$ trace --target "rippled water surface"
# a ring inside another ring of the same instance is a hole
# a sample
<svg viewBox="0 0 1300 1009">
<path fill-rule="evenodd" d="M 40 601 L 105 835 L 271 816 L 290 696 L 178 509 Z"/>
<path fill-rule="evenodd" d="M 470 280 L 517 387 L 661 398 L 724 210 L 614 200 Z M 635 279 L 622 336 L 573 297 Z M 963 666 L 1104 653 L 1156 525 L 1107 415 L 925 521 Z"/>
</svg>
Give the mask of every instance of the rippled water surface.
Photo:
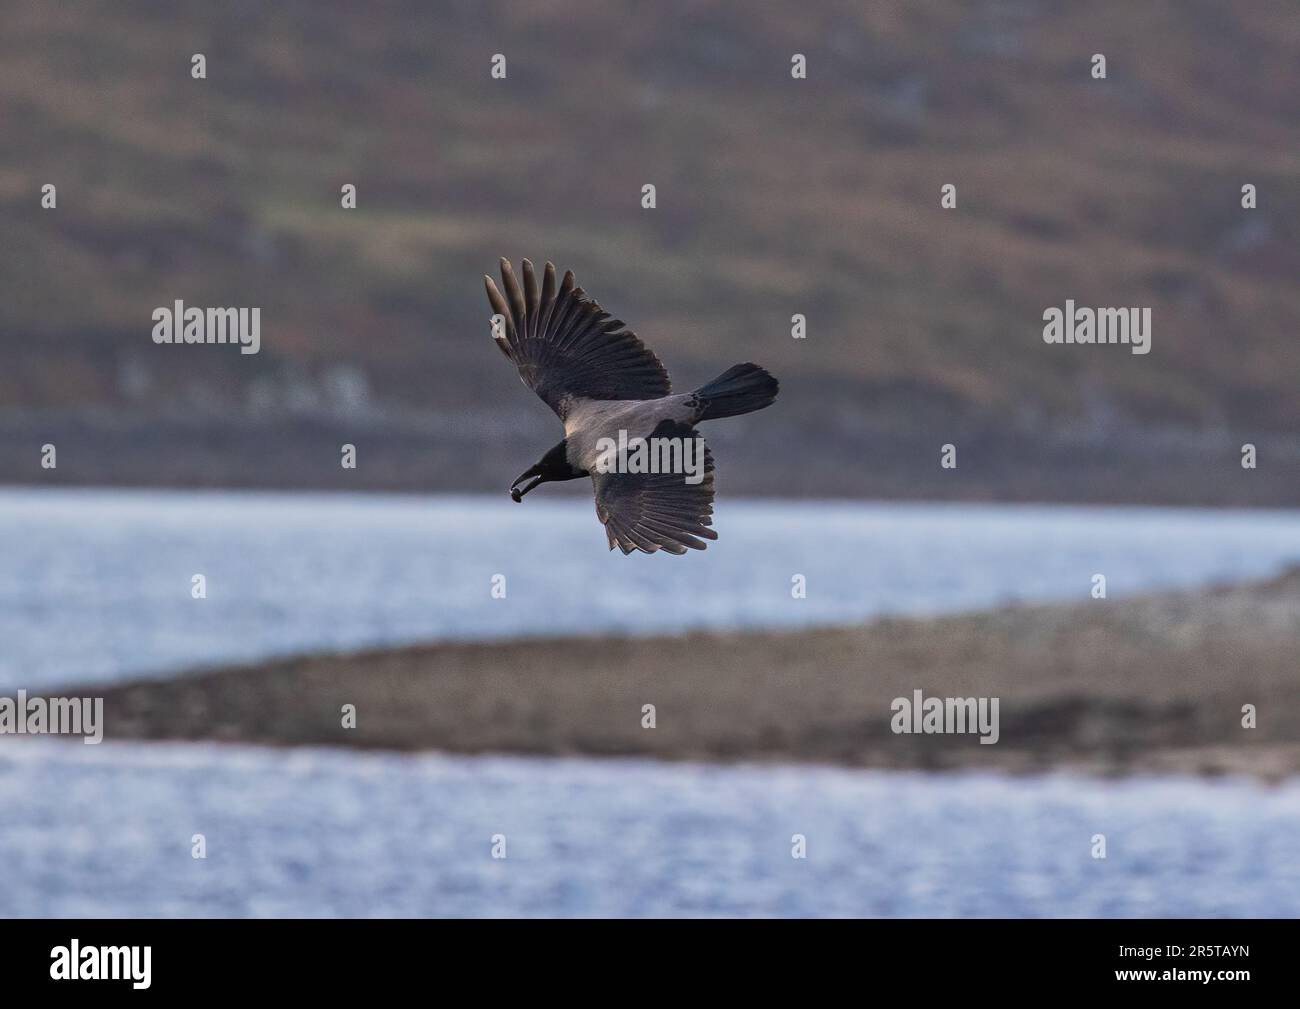
<svg viewBox="0 0 1300 1009">
<path fill-rule="evenodd" d="M 1265 574 L 1300 559 L 1300 512 L 720 501 L 716 516 L 721 538 L 706 551 L 681 557 L 610 554 L 590 501 L 473 497 L 105 491 L 0 490 L 0 690 L 119 677 L 289 653 L 395 644 L 432 639 L 844 623 L 883 613 L 929 613 L 985 607 L 1009 600 L 1087 599 L 1093 573 L 1105 573 L 1111 598 L 1144 590 Z M 191 578 L 205 575 L 207 599 L 191 599 Z M 792 576 L 806 576 L 807 597 L 792 599 Z M 491 598 L 492 578 L 505 575 L 506 599 Z"/>
<path fill-rule="evenodd" d="M 210 747 L 83 745 L 35 741 L 0 747 L 0 849 L 6 866 L 0 915 L 428 916 L 433 915 L 768 915 L 990 916 L 1293 915 L 1300 913 L 1300 785 L 1266 789 L 1251 783 L 1140 779 L 1116 784 L 1057 776 L 1034 779 L 862 772 L 820 768 L 710 767 L 633 762 L 388 756 Z M 195 833 L 205 836 L 208 858 L 190 857 Z M 806 860 L 790 856 L 795 834 L 806 837 Z M 1107 858 L 1091 857 L 1096 834 L 1106 835 Z M 495 835 L 504 836 L 505 860 L 491 857 Z"/>
<path fill-rule="evenodd" d="M 1022 779 L 789 768 L 444 757 L 108 743 L 100 746 L 0 737 L 0 915 L 1294 915 L 1300 912 L 1300 785 L 1268 789 L 1247 781 Z M 1094 572 L 1107 575 L 1110 596 L 1268 573 L 1300 558 L 1300 514 L 1038 507 L 720 502 L 716 516 L 722 538 L 704 553 L 680 558 L 609 555 L 589 501 L 280 494 L 3 490 L 0 505 L 0 692 L 151 674 L 280 654 L 452 638 L 837 623 L 879 614 L 954 611 L 1006 602 L 1086 598 Z M 193 574 L 207 577 L 207 599 L 190 597 Z M 807 599 L 791 598 L 793 575 L 807 577 Z M 807 859 L 791 858 L 793 835 L 806 837 Z M 204 835 L 207 859 L 190 857 L 194 834 Z M 493 835 L 504 835 L 507 859 L 491 858 Z M 1106 835 L 1107 859 L 1092 858 L 1095 835 Z M 506 576 L 506 599 L 490 597 L 496 574 Z"/>
</svg>

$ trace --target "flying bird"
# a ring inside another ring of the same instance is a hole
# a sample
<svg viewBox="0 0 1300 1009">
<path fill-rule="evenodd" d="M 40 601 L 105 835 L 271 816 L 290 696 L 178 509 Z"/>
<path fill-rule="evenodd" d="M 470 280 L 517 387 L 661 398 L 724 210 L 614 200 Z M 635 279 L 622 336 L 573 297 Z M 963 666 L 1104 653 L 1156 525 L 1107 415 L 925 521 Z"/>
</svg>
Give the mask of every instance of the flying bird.
<svg viewBox="0 0 1300 1009">
<path fill-rule="evenodd" d="M 753 363 L 738 364 L 691 393 L 672 395 L 669 377 L 661 362 L 622 321 L 613 318 L 580 288 L 569 270 L 557 286 L 555 266 L 547 262 L 540 285 L 528 259 L 522 261 L 522 288 L 508 260 L 499 262 L 505 295 L 488 275 L 484 279 L 494 318 L 492 332 L 496 344 L 518 370 L 521 380 L 557 414 L 564 426 L 564 438 L 510 484 L 510 494 L 515 502 L 542 483 L 592 477 L 597 516 L 605 528 L 610 550 L 685 553 L 688 548 L 702 550 L 718 536 L 712 527 L 713 459 L 694 426 L 700 422 L 749 413 L 771 405 L 779 390 L 777 379 Z M 635 466 L 610 467 L 609 445 L 628 443 L 632 439 L 675 439 L 698 446 L 703 459 L 694 472 L 637 472 Z"/>
</svg>

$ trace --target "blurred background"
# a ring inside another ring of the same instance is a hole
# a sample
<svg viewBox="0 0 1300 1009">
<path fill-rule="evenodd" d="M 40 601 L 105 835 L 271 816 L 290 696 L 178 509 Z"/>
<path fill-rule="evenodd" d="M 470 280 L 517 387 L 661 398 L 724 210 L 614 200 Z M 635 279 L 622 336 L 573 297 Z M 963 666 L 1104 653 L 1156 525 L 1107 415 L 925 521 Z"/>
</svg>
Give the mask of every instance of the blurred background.
<svg viewBox="0 0 1300 1009">
<path fill-rule="evenodd" d="M 1291 915 L 1300 911 L 1297 691 L 1286 665 L 1298 642 L 1295 578 L 1220 604 L 1206 586 L 1270 577 L 1300 560 L 1300 284 L 1300 17 L 1293 3 L 987 1 L 740 3 L 12 3 L 0 12 L 0 692 L 105 690 L 121 716 L 102 747 L 0 739 L 0 855 L 12 869 L 0 915 L 117 915 Z M 718 465 L 717 544 L 690 558 L 608 556 L 585 482 L 549 486 L 516 507 L 505 487 L 560 436 L 555 420 L 490 344 L 482 277 L 503 257 L 556 262 L 659 354 L 681 391 L 752 359 L 782 380 L 775 408 L 706 430 Z M 1004 712 L 1030 726 L 1048 706 L 1071 750 L 1136 778 L 1066 777 L 1044 747 L 1022 768 L 861 747 L 890 717 L 873 685 L 1004 696 Z M 1122 651 L 1135 671 L 1057 659 L 1067 639 L 993 623 L 974 632 L 999 680 L 938 649 L 959 613 L 1084 601 L 1098 571 L 1118 601 L 1177 591 L 1118 630 L 1108 624 L 1081 649 L 1097 659 Z M 192 306 L 260 306 L 261 350 L 153 344 L 151 312 L 179 299 Z M 1152 351 L 1044 344 L 1042 312 L 1065 304 L 1151 308 Z M 628 742 L 610 720 L 633 719 L 657 683 L 681 686 L 674 743 Z M 1230 738 L 1242 699 L 1274 702 L 1268 761 L 1203 755 Z M 578 650 L 565 635 L 606 636 L 637 661 L 590 660 L 593 681 L 564 680 Z M 911 665 L 873 666 L 871 641 L 916 620 Z M 734 660 L 728 634 L 802 634 L 770 649 L 765 669 Z M 654 636 L 702 632 L 690 670 L 658 660 Z M 360 753 L 323 727 L 353 697 L 367 734 Z M 1201 755 L 1155 767 L 1129 759 L 1155 737 Z M 796 716 L 784 693 L 800 661 L 799 693 L 825 706 Z M 826 627 L 853 627 L 864 636 L 821 650 Z M 1118 839 L 1108 862 L 1089 855 L 1096 833 Z M 488 595 L 496 573 L 509 577 L 508 605 Z M 498 832 L 515 845 L 505 861 L 487 854 Z M 523 665 L 511 641 L 546 639 Z M 793 834 L 809 838 L 809 861 L 789 857 Z M 958 469 L 939 467 L 942 444 L 958 445 Z M 357 469 L 339 467 L 341 444 L 357 445 Z"/>
<path fill-rule="evenodd" d="M 734 360 L 757 358 L 783 379 L 781 424 L 740 420 L 715 433 L 738 464 L 719 473 L 727 488 L 752 494 L 1295 505 L 1300 252 L 1297 245 L 1297 21 L 1292 4 L 951 2 L 742 6 L 727 4 L 245 3 L 7 4 L 0 41 L 0 203 L 6 296 L 0 304 L 0 479 L 200 486 L 338 487 L 337 443 L 367 436 L 366 464 L 346 480 L 382 489 L 495 490 L 523 454 L 522 426 L 545 416 L 487 344 L 482 278 L 502 256 L 555 261 L 649 342 L 684 389 L 702 383 Z M 262 307 L 262 354 L 242 357 L 215 346 L 162 353 L 148 339 L 152 309 L 175 301 Z M 1045 346 L 1041 313 L 1069 297 L 1079 305 L 1152 307 L 1153 353 Z M 85 448 L 56 473 L 43 473 L 27 439 L 67 434 Z M 1238 480 L 1210 476 L 1237 467 L 1241 441 L 1259 444 L 1276 463 Z M 960 433 L 965 457 L 957 473 L 940 472 L 933 457 Z M 40 185 L 58 184 L 58 210 L 41 210 Z M 807 80 L 790 78 L 792 53 L 808 57 Z M 340 209 L 340 186 L 357 186 L 357 210 Z M 190 57 L 207 56 L 207 80 L 190 79 Z M 958 209 L 939 208 L 943 184 L 957 186 Z M 640 208 L 642 184 L 657 186 L 657 209 Z M 1244 183 L 1258 187 L 1258 209 L 1242 211 Z M 807 316 L 807 340 L 790 338 L 793 314 Z M 1107 80 L 1091 78 L 1092 54 L 1107 56 Z M 488 73 L 496 53 L 508 58 L 505 81 Z"/>
</svg>

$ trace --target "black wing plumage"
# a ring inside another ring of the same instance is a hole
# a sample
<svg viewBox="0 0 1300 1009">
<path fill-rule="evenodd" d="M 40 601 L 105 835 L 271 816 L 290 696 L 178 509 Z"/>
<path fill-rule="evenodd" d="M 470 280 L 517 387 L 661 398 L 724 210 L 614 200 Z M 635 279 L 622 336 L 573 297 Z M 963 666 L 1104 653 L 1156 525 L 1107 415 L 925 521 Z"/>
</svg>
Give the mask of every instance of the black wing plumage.
<svg viewBox="0 0 1300 1009">
<path fill-rule="evenodd" d="M 623 400 L 648 400 L 670 394 L 670 379 L 660 360 L 620 321 L 611 317 L 575 283 L 573 272 L 567 271 L 557 288 L 555 267 L 548 261 L 540 287 L 530 260 L 524 259 L 522 289 L 509 262 L 503 258 L 500 264 L 505 296 L 487 276 L 484 282 L 493 311 L 504 318 L 504 325 L 492 332 L 498 346 L 517 368 L 523 381 L 564 420 L 570 399 Z"/>
<path fill-rule="evenodd" d="M 705 445 L 703 479 L 697 484 L 687 483 L 682 473 L 635 474 L 629 473 L 593 474 L 597 516 L 605 526 L 610 549 L 618 546 L 626 555 L 638 549 L 651 554 L 661 549 L 674 554 L 684 554 L 688 548 L 702 550 L 706 548 L 705 540 L 717 540 L 718 534 L 711 528 L 714 491 L 713 458 Z M 700 438 L 698 432 L 686 425 L 665 421 L 656 427 L 653 437 Z"/>
</svg>

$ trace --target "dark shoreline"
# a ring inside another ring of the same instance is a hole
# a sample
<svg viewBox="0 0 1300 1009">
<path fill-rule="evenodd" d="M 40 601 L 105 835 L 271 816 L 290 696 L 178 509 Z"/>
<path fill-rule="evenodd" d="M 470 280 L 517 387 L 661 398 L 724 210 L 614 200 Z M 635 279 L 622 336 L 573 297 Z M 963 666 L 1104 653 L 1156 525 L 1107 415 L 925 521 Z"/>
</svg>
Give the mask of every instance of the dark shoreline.
<svg viewBox="0 0 1300 1009">
<path fill-rule="evenodd" d="M 912 424 L 840 425 L 788 411 L 780 424 L 745 423 L 705 430 L 717 462 L 720 495 L 820 499 L 1086 504 L 1209 507 L 1300 507 L 1300 483 L 1293 479 L 1300 453 L 1290 438 L 1276 434 L 1150 428 L 1110 432 L 1021 429 L 986 418 L 921 419 Z M 537 428 L 538 416 L 513 408 L 500 412 L 369 414 L 350 417 L 322 414 L 252 419 L 236 411 L 222 420 L 205 413 L 97 411 L 0 412 L 0 485 L 145 487 L 504 494 L 509 480 L 549 446 L 550 427 Z M 958 444 L 958 469 L 945 471 L 938 463 L 941 444 Z M 346 471 L 339 466 L 340 444 L 357 445 L 358 468 Z M 1259 468 L 1241 469 L 1241 443 L 1257 444 Z M 41 445 L 57 445 L 58 468 L 41 469 Z M 589 493 L 585 486 L 547 488 L 550 494 Z M 870 465 L 845 465 L 845 459 L 870 460 Z"/>
<path fill-rule="evenodd" d="M 781 632 L 695 633 L 678 637 L 533 639 L 491 643 L 454 643 L 299 658 L 116 685 L 72 687 L 58 693 L 103 695 L 108 739 L 211 740 L 280 746 L 322 745 L 407 751 L 601 757 L 616 756 L 719 762 L 810 762 L 855 767 L 928 770 L 983 769 L 1022 773 L 1066 767 L 1097 774 L 1151 773 L 1246 774 L 1274 781 L 1300 772 L 1300 568 L 1275 579 L 1204 590 L 1046 607 L 1022 607 L 929 620 L 888 619 L 862 627 Z M 926 696 L 999 698 L 999 742 L 982 746 L 975 735 L 900 735 L 890 731 L 891 701 L 920 689 Z M 343 705 L 356 706 L 356 728 L 341 726 Z M 1255 705 L 1257 728 L 1242 727 L 1244 704 Z M 644 704 L 655 704 L 655 728 L 642 727 Z"/>
</svg>

